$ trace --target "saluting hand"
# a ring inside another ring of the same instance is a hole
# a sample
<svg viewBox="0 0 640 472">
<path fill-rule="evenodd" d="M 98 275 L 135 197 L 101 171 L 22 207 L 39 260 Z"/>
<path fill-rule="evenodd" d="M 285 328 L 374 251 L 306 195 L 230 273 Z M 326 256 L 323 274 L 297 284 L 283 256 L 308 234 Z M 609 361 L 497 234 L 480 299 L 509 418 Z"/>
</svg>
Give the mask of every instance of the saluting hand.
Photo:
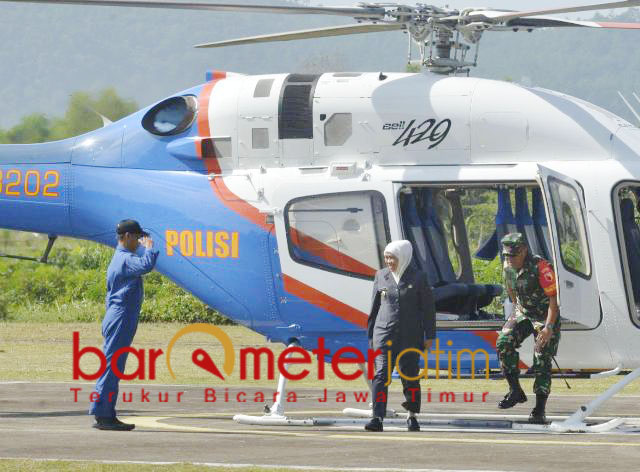
<svg viewBox="0 0 640 472">
<path fill-rule="evenodd" d="M 141 243 L 145 248 L 150 249 L 153 247 L 153 241 L 151 237 L 144 237 L 141 239 Z"/>
</svg>

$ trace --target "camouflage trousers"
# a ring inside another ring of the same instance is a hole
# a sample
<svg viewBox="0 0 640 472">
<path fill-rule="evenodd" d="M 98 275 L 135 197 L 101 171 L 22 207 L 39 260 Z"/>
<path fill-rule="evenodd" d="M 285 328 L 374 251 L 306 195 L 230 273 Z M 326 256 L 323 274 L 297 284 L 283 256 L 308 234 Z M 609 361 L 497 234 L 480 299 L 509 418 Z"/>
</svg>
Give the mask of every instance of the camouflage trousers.
<svg viewBox="0 0 640 472">
<path fill-rule="evenodd" d="M 517 350 L 528 336 L 536 333 L 533 324 L 528 318 L 519 321 L 512 319 L 507 320 L 497 340 L 496 347 L 502 370 L 504 376 L 510 375 L 517 378 L 519 374 L 519 354 Z M 555 324 L 552 335 L 548 343 L 542 348 L 541 352 L 534 352 L 533 369 L 535 374 L 534 393 L 547 395 L 550 393 L 552 364 L 552 356 L 556 355 L 560 338 L 560 324 L 559 319 Z"/>
</svg>

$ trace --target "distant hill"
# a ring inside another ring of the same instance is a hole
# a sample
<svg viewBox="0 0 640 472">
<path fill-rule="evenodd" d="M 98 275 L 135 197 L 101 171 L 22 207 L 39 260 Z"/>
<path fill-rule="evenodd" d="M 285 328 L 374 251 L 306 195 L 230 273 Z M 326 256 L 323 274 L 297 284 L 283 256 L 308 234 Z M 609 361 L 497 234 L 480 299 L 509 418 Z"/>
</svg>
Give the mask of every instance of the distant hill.
<svg viewBox="0 0 640 472">
<path fill-rule="evenodd" d="M 347 23 L 348 19 L 323 17 L 168 11 L 159 10 L 1 3 L 0 9 L 0 127 L 7 128 L 29 113 L 43 112 L 56 117 L 63 113 L 71 93 L 77 90 L 95 91 L 113 86 L 120 95 L 144 105 L 203 81 L 205 71 L 211 68 L 249 73 L 363 70 L 403 71 L 405 67 L 407 36 L 400 33 L 385 33 L 207 50 L 194 50 L 192 44 L 242 36 Z M 631 120 L 632 116 L 616 94 L 618 89 L 630 97 L 633 90 L 640 90 L 640 31 L 618 32 L 581 29 L 567 29 L 518 33 L 485 33 L 480 50 L 480 65 L 472 75 L 501 79 L 510 78 L 518 82 L 555 89 L 589 100 Z M 627 21 L 640 21 L 640 14 L 637 9 L 612 18 Z"/>
</svg>

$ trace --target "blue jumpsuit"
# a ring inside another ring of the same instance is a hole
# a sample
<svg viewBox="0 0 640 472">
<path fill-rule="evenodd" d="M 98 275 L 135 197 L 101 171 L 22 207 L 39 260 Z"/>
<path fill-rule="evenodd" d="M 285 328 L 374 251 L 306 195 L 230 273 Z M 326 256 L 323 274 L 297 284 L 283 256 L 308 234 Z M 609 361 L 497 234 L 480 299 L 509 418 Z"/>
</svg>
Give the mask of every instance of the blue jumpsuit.
<svg viewBox="0 0 640 472">
<path fill-rule="evenodd" d="M 115 406 L 118 394 L 119 379 L 111 368 L 111 360 L 115 352 L 120 349 L 131 345 L 137 329 L 138 319 L 143 299 L 143 284 L 141 276 L 153 270 L 159 253 L 154 249 L 147 249 L 143 251 L 138 251 L 139 255 L 132 253 L 122 246 L 118 245 L 107 271 L 106 315 L 102 323 L 102 334 L 105 339 L 103 349 L 107 364 L 105 370 L 97 381 L 95 390 L 99 395 L 99 401 L 92 403 L 88 413 L 99 417 L 116 418 Z M 124 373 L 127 354 L 126 352 L 117 359 L 117 365 L 120 372 Z M 109 397 L 113 391 L 110 401 Z"/>
</svg>

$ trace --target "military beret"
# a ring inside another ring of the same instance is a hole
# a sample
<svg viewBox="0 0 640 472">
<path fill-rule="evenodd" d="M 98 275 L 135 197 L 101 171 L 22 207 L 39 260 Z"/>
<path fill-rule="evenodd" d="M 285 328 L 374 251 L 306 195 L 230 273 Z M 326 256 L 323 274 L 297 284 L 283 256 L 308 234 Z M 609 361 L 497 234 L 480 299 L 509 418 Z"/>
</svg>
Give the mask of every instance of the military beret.
<svg viewBox="0 0 640 472">
<path fill-rule="evenodd" d="M 502 238 L 501 243 L 503 247 L 502 255 L 517 254 L 520 248 L 526 245 L 526 241 L 524 237 L 521 233 L 509 233 Z"/>
</svg>

